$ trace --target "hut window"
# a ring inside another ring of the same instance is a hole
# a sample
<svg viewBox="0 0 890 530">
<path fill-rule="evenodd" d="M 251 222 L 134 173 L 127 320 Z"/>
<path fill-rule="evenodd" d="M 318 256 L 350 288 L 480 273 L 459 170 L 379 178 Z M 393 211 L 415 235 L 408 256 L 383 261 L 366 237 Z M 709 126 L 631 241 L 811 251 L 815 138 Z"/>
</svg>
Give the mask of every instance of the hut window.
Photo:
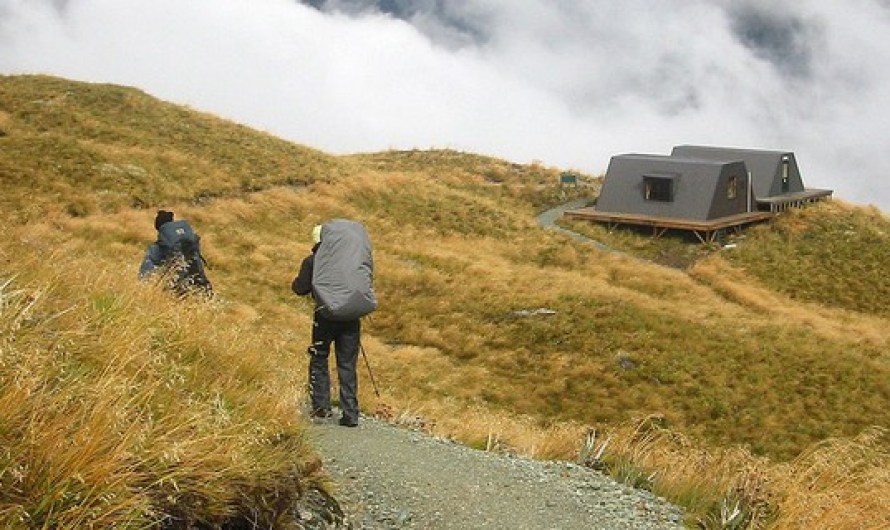
<svg viewBox="0 0 890 530">
<path fill-rule="evenodd" d="M 727 199 L 731 200 L 737 198 L 738 186 L 738 180 L 737 176 L 730 176 L 728 181 L 727 192 Z"/>
<path fill-rule="evenodd" d="M 645 199 L 650 201 L 673 202 L 673 179 L 669 178 L 651 177 L 644 177 L 645 189 Z"/>
</svg>

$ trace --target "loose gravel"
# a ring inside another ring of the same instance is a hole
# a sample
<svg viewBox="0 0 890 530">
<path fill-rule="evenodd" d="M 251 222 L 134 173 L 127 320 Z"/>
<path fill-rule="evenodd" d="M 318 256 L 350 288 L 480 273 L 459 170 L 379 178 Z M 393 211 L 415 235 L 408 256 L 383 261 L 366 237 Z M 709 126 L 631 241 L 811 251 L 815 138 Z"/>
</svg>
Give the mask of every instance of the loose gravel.
<svg viewBox="0 0 890 530">
<path fill-rule="evenodd" d="M 346 527 L 358 529 L 555 529 L 652 530 L 683 528 L 683 510 L 650 493 L 623 485 L 600 473 L 571 463 L 539 461 L 481 451 L 363 416 L 357 428 L 340 427 L 335 420 L 315 424 L 309 431 L 327 471 L 339 488 L 334 494 L 345 515 Z"/>
</svg>

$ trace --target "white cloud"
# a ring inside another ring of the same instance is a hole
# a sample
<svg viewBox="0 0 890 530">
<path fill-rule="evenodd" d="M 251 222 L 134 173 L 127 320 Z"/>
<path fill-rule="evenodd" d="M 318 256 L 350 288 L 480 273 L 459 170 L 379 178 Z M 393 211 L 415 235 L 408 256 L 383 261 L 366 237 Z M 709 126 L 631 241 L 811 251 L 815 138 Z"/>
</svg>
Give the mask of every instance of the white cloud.
<svg viewBox="0 0 890 530">
<path fill-rule="evenodd" d="M 451 147 L 525 162 L 535 159 L 597 173 L 605 169 L 611 155 L 629 151 L 667 153 L 674 144 L 693 143 L 794 150 L 809 186 L 834 188 L 840 198 L 890 208 L 890 190 L 881 159 L 889 150 L 890 49 L 883 44 L 890 27 L 890 9 L 881 0 L 820 1 L 710 0 L 679 2 L 624 1 L 465 0 L 416 2 L 394 16 L 368 7 L 374 2 L 337 0 L 353 9 L 320 11 L 291 0 L 207 0 L 138 2 L 131 0 L 0 0 L 0 73 L 39 72 L 77 79 L 133 85 L 164 99 L 184 103 L 332 153 L 404 148 Z"/>
</svg>

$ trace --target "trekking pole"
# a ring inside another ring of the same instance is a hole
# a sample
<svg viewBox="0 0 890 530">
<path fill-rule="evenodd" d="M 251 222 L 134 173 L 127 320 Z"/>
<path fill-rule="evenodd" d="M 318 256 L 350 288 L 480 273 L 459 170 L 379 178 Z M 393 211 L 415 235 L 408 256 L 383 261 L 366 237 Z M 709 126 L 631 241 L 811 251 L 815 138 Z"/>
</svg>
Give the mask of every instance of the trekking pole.
<svg viewBox="0 0 890 530">
<path fill-rule="evenodd" d="M 379 399 L 380 395 L 375 379 L 373 375 L 369 361 L 363 345 L 360 341 L 360 349 L 369 373 L 370 379 L 376 395 Z"/>
</svg>

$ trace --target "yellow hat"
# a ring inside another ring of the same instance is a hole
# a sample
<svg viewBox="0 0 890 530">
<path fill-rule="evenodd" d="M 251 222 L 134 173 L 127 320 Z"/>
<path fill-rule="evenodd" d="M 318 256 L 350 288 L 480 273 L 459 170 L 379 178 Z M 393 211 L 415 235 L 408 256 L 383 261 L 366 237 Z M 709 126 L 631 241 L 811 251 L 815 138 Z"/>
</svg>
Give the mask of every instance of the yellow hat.
<svg viewBox="0 0 890 530">
<path fill-rule="evenodd" d="M 322 225 L 315 225 L 312 231 L 312 235 L 313 243 L 316 244 L 320 243 L 321 241 Z"/>
</svg>

